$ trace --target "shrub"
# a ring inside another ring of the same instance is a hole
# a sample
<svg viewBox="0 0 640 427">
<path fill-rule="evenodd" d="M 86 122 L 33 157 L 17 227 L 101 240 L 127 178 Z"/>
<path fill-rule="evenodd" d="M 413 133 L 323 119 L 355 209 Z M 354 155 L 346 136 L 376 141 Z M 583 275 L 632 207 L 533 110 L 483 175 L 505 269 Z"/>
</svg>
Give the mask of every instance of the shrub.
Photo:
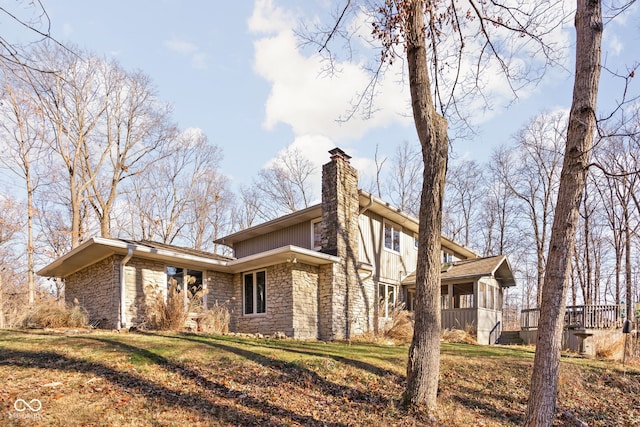
<svg viewBox="0 0 640 427">
<path fill-rule="evenodd" d="M 228 332 L 229 326 L 230 314 L 226 304 L 219 305 L 217 301 L 212 307 L 205 311 L 204 311 L 197 316 L 198 329 L 202 332 L 216 334 L 223 334 Z"/>
<path fill-rule="evenodd" d="M 453 329 L 444 329 L 442 332 L 442 341 L 449 343 L 459 343 L 478 344 L 474 338 L 467 328 L 467 330 Z"/>
<path fill-rule="evenodd" d="M 383 335 L 384 337 L 403 344 L 411 343 L 413 337 L 414 327 L 414 322 L 412 313 L 404 309 L 404 305 L 400 304 L 394 308 L 391 314 L 391 320 L 387 327 L 383 331 Z"/>
<path fill-rule="evenodd" d="M 147 297 L 145 305 L 145 326 L 150 329 L 159 330 L 181 330 L 184 326 L 188 313 L 184 308 L 184 304 L 182 296 L 172 286 L 167 292 L 166 300 L 162 291 L 156 287 L 151 285 L 147 287 Z"/>
<path fill-rule="evenodd" d="M 61 302 L 53 302 L 46 300 L 41 300 L 33 309 L 29 311 L 22 321 L 22 327 L 37 328 L 53 328 L 76 327 L 86 327 L 88 324 L 88 313 L 76 302 L 69 307 L 65 307 Z"/>
</svg>

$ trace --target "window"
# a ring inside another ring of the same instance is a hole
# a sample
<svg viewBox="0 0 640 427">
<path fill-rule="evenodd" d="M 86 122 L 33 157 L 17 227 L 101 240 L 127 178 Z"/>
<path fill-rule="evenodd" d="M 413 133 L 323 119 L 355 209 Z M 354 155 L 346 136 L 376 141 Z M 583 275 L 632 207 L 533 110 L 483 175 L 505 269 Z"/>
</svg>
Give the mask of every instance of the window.
<svg viewBox="0 0 640 427">
<path fill-rule="evenodd" d="M 395 285 L 380 283 L 379 286 L 379 299 L 380 303 L 379 307 L 379 316 L 384 317 L 390 317 L 396 304 L 396 287 Z"/>
<path fill-rule="evenodd" d="M 312 249 L 316 250 L 320 250 L 322 247 L 322 224 L 321 219 L 316 219 L 311 222 L 311 237 Z"/>
<path fill-rule="evenodd" d="M 400 252 L 400 241 L 401 227 L 391 223 L 384 221 L 384 245 L 386 249 L 397 252 Z"/>
<path fill-rule="evenodd" d="M 449 286 L 447 285 L 442 285 L 441 288 L 441 309 L 443 310 L 447 310 L 451 308 L 451 300 L 449 296 L 448 291 Z"/>
<path fill-rule="evenodd" d="M 419 237 L 417 233 L 414 233 L 414 247 L 417 251 L 419 244 Z"/>
<path fill-rule="evenodd" d="M 445 263 L 449 263 L 453 262 L 453 254 L 449 253 L 445 251 L 442 251 L 442 262 Z"/>
<path fill-rule="evenodd" d="M 462 308 L 473 308 L 475 307 L 473 283 L 469 283 L 467 284 L 461 284 L 453 285 L 453 304 L 455 309 Z"/>
<path fill-rule="evenodd" d="M 167 290 L 166 297 L 171 298 L 180 295 L 184 302 L 184 308 L 190 310 L 194 309 L 200 305 L 204 306 L 205 296 L 203 285 L 203 271 L 192 270 L 180 267 L 168 266 L 165 269 L 167 280 Z"/>
<path fill-rule="evenodd" d="M 243 311 L 244 315 L 261 314 L 266 312 L 266 271 L 257 271 L 259 272 L 245 273 L 243 276 L 243 298 L 244 304 Z"/>
<path fill-rule="evenodd" d="M 201 271 L 186 269 L 181 267 L 167 266 L 165 270 L 167 277 L 167 288 L 170 296 L 172 291 L 178 293 L 185 291 L 187 291 L 188 298 L 191 299 L 200 294 L 203 289 L 203 272 Z"/>
<path fill-rule="evenodd" d="M 406 306 L 407 310 L 412 311 L 416 310 L 415 309 L 415 289 L 411 289 L 407 291 L 407 301 Z"/>
</svg>

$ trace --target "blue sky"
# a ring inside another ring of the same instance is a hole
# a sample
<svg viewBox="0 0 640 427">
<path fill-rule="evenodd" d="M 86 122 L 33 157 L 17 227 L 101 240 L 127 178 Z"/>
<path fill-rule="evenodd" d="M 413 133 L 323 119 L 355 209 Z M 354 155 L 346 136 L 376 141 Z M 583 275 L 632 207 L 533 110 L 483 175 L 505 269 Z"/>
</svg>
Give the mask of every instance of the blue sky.
<svg viewBox="0 0 640 427">
<path fill-rule="evenodd" d="M 354 157 L 354 164 L 365 174 L 370 171 L 377 143 L 381 152 L 389 154 L 404 140 L 417 144 L 417 139 L 410 115 L 408 89 L 391 78 L 386 81 L 379 102 L 382 110 L 371 120 L 358 119 L 342 124 L 336 120 L 348 109 L 349 94 L 364 87 L 367 77 L 354 65 L 344 63 L 341 78 L 318 78 L 320 62 L 313 54 L 299 49 L 291 30 L 303 20 L 315 19 L 317 13 L 328 17 L 328 5 L 338 3 L 325 0 L 286 1 L 282 0 L 242 0 L 230 2 L 203 0 L 111 0 L 107 1 L 67 0 L 42 0 L 51 20 L 51 34 L 58 40 L 75 44 L 97 54 L 117 59 L 125 69 L 140 69 L 152 78 L 161 99 L 172 104 L 175 118 L 181 128 L 201 128 L 211 141 L 223 149 L 222 170 L 236 183 L 246 183 L 281 150 L 293 144 L 306 152 L 314 163 L 320 165 L 328 160 L 327 150 L 338 145 Z M 490 116 L 469 110 L 469 116 L 478 117 L 478 134 L 473 138 L 454 142 L 453 151 L 458 158 L 465 157 L 485 161 L 493 147 L 510 141 L 511 136 L 531 117 L 542 110 L 569 109 L 573 79 L 568 71 L 555 70 L 534 90 L 523 93 L 519 101 L 507 108 L 497 107 Z M 640 15 L 637 7 L 606 26 L 603 57 L 609 67 L 620 71 L 640 61 Z M 610 101 L 619 88 L 609 85 L 603 74 L 600 106 Z M 573 28 L 568 25 L 557 36 L 572 41 Z M 573 68 L 570 49 L 567 53 L 567 67 Z"/>
</svg>

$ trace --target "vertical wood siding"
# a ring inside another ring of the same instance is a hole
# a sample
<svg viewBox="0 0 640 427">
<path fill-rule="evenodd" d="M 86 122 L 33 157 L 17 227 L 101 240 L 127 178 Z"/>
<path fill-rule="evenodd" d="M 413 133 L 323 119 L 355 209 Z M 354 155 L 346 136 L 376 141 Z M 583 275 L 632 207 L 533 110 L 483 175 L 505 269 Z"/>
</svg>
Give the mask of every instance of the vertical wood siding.
<svg viewBox="0 0 640 427">
<path fill-rule="evenodd" d="M 236 258 L 246 257 L 254 254 L 270 250 L 289 245 L 293 245 L 311 250 L 311 221 L 305 221 L 298 224 L 276 231 L 265 234 L 254 238 L 239 242 L 234 245 L 235 254 Z"/>
<path fill-rule="evenodd" d="M 374 276 L 387 282 L 394 283 L 398 283 L 402 278 L 415 270 L 417 259 L 417 251 L 414 246 L 414 233 L 406 228 L 402 227 L 400 241 L 400 253 L 384 249 L 384 234 L 383 230 L 384 220 L 380 215 L 368 211 L 360 215 L 359 222 L 360 230 L 359 253 L 359 261 L 371 264 L 374 268 Z M 400 226 L 402 225 L 393 223 L 394 224 Z"/>
</svg>

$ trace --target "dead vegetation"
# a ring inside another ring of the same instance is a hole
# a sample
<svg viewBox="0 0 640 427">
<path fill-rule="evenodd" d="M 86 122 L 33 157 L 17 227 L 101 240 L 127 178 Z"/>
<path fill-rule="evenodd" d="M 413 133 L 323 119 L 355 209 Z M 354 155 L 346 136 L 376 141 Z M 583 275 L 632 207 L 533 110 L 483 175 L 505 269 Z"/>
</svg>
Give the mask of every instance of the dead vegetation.
<svg viewBox="0 0 640 427">
<path fill-rule="evenodd" d="M 67 307 L 63 302 L 48 300 L 39 300 L 37 304 L 25 314 L 20 323 L 22 327 L 27 328 L 82 328 L 88 326 L 88 317 L 87 313 L 77 302 Z"/>
<path fill-rule="evenodd" d="M 197 315 L 196 319 L 198 327 L 198 331 L 201 332 L 211 334 L 223 334 L 228 333 L 229 329 L 230 314 L 226 304 L 220 304 L 216 301 L 211 307 Z"/>
<path fill-rule="evenodd" d="M 534 351 L 526 347 L 497 347 L 443 343 L 441 350 L 441 376 L 437 411 L 432 419 L 419 411 L 408 411 L 399 404 L 405 385 L 407 346 L 247 338 L 214 335 L 94 332 L 82 335 L 49 335 L 33 329 L 27 332 L 0 330 L 0 408 L 0 425 L 14 425 L 19 414 L 13 406 L 18 399 L 42 402 L 36 425 L 126 425 L 135 426 L 171 425 L 352 426 L 517 426 L 523 423 Z M 573 425 L 577 419 L 591 426 L 632 426 L 640 424 L 640 366 L 590 360 L 565 355 L 562 359 L 556 426 Z"/>
</svg>

